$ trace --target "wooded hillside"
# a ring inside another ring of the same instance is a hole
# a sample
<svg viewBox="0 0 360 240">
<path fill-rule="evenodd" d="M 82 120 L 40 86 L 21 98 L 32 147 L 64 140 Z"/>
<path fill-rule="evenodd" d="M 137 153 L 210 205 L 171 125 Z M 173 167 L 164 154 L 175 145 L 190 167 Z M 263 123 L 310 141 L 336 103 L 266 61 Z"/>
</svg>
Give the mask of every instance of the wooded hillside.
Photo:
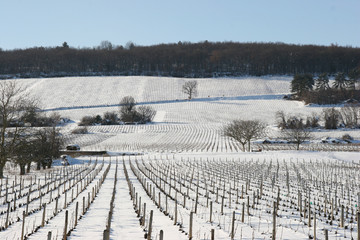
<svg viewBox="0 0 360 240">
<path fill-rule="evenodd" d="M 25 77 L 39 77 L 103 75 L 155 75 L 181 77 L 208 77 L 217 76 L 268 75 L 306 73 L 316 74 L 326 72 L 331 75 L 340 72 L 348 73 L 352 69 L 360 66 L 360 48 L 333 46 L 297 45 L 292 45 L 281 43 L 258 43 L 206 42 L 190 43 L 165 44 L 150 46 L 137 46 L 132 44 L 125 48 L 112 46 L 80 49 L 69 47 L 66 41 L 62 46 L 49 48 L 39 47 L 26 49 L 0 50 L 0 78 Z"/>
</svg>

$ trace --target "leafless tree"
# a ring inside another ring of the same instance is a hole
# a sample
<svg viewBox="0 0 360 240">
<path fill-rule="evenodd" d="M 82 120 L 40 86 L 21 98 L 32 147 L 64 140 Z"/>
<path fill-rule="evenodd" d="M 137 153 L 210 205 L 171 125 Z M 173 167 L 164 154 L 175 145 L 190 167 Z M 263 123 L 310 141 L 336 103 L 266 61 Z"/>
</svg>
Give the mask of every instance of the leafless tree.
<svg viewBox="0 0 360 240">
<path fill-rule="evenodd" d="M 127 96 L 123 98 L 122 99 L 120 103 L 120 117 L 121 121 L 126 122 L 134 122 L 135 120 L 136 115 L 136 111 L 135 109 L 136 103 L 135 99 L 131 96 Z"/>
<path fill-rule="evenodd" d="M 360 104 L 352 103 L 354 104 L 347 104 L 343 107 L 340 110 L 340 114 L 343 124 L 344 122 L 345 127 L 352 128 L 356 128 L 360 127 L 359 123 L 360 119 Z"/>
<path fill-rule="evenodd" d="M 287 119 L 285 113 L 282 111 L 277 111 L 275 115 L 276 120 L 277 124 L 277 125 L 280 129 L 284 129 L 287 128 Z"/>
<path fill-rule="evenodd" d="M 135 122 L 144 123 L 151 122 L 154 117 L 156 113 L 156 112 L 152 107 L 148 106 L 141 106 L 137 108 L 135 99 L 131 96 L 127 96 L 122 99 L 120 103 L 120 117 L 121 121 L 126 122 Z"/>
<path fill-rule="evenodd" d="M 118 119 L 118 114 L 115 112 L 105 112 L 103 116 L 103 119 L 102 124 L 107 125 L 109 125 L 118 124 L 119 118 Z"/>
<path fill-rule="evenodd" d="M 109 50 L 109 51 L 113 49 L 113 46 L 111 42 L 106 40 L 102 41 L 101 42 L 99 48 L 100 49 L 105 50 Z"/>
<path fill-rule="evenodd" d="M 325 123 L 325 129 L 337 129 L 339 122 L 341 116 L 339 111 L 337 109 L 333 108 L 325 108 L 327 109 L 323 109 L 323 115 Z"/>
<path fill-rule="evenodd" d="M 26 172 L 26 166 L 28 166 L 27 168 L 27 172 L 30 172 L 31 162 L 33 161 L 35 145 L 35 139 L 31 137 L 33 136 L 31 132 L 32 131 L 26 131 L 21 134 L 16 140 L 14 148 L 14 153 L 12 157 L 12 162 L 19 166 L 20 170 L 20 175 L 24 175 Z"/>
<path fill-rule="evenodd" d="M 140 120 L 138 120 L 142 123 L 152 122 L 150 121 L 152 121 L 156 114 L 156 110 L 150 106 L 140 106 L 139 108 L 138 106 L 137 113 L 139 114 L 137 114 Z"/>
<path fill-rule="evenodd" d="M 266 126 L 265 124 L 259 121 L 255 120 L 233 120 L 232 122 L 227 125 L 223 128 L 223 133 L 224 135 L 232 138 L 237 141 L 242 145 L 243 149 L 244 152 L 245 151 L 245 147 L 247 143 L 247 150 L 250 151 L 251 149 L 251 140 L 254 139 L 258 138 L 264 135 Z"/>
<path fill-rule="evenodd" d="M 49 168 L 52 166 L 53 159 L 60 157 L 60 150 L 63 145 L 63 139 L 59 131 L 55 126 L 50 128 L 43 128 L 39 130 L 32 134 L 33 136 L 31 143 L 33 148 L 32 155 L 33 160 L 37 163 L 37 170 L 40 170 L 41 166 L 45 169 L 46 167 Z"/>
<path fill-rule="evenodd" d="M 195 96 L 197 96 L 197 88 L 198 84 L 196 80 L 192 80 L 190 81 L 186 81 L 182 87 L 183 93 L 187 94 L 189 99 L 191 99 Z"/>
<path fill-rule="evenodd" d="M 281 133 L 282 137 L 290 142 L 295 143 L 298 151 L 300 148 L 300 144 L 304 143 L 306 141 L 311 139 L 312 137 L 311 132 L 307 129 L 303 127 L 298 127 L 300 128 L 284 129 L 283 129 Z"/>
<path fill-rule="evenodd" d="M 24 128 L 20 127 L 19 120 L 24 111 L 29 104 L 30 101 L 28 97 L 22 94 L 23 89 L 17 85 L 15 81 L 1 81 L 0 84 L 0 178 L 4 178 L 3 172 L 6 162 L 10 160 L 10 159 L 14 153 L 16 144 Z"/>
</svg>

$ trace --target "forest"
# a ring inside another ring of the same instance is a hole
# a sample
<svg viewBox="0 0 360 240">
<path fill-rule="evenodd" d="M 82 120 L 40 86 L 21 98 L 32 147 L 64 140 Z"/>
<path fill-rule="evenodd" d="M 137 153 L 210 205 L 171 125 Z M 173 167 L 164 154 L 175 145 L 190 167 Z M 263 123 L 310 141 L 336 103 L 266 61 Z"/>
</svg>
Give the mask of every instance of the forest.
<svg viewBox="0 0 360 240">
<path fill-rule="evenodd" d="M 350 70 L 360 66 L 360 48 L 339 46 L 297 45 L 281 43 L 249 43 L 227 42 L 210 42 L 206 41 L 197 43 L 181 42 L 170 44 L 162 44 L 150 46 L 138 46 L 132 43 L 125 46 L 113 46 L 109 41 L 103 41 L 98 47 L 88 48 L 71 48 L 65 41 L 61 46 L 53 47 L 36 47 L 25 49 L 4 50 L 0 49 L 0 78 L 52 77 L 71 76 L 116 75 L 134 75 L 157 76 L 188 77 L 200 78 L 205 77 L 253 75 L 253 76 L 270 75 L 292 75 L 302 73 L 310 73 L 315 75 L 325 72 L 331 75 L 341 72 L 347 74 Z"/>
</svg>

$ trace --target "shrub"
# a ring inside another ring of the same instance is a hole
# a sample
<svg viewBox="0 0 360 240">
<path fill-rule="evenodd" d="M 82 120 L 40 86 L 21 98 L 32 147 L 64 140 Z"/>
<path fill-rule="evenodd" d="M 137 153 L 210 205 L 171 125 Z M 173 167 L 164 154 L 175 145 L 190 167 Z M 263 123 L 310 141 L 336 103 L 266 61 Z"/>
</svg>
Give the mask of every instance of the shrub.
<svg viewBox="0 0 360 240">
<path fill-rule="evenodd" d="M 353 139 L 354 141 L 353 136 L 352 138 L 349 134 L 345 134 L 342 136 L 342 140 L 343 140 L 347 142 L 351 142 Z"/>
<path fill-rule="evenodd" d="M 307 128 L 316 128 L 320 126 L 319 123 L 319 116 L 317 116 L 314 112 L 311 116 L 307 117 L 307 118 L 305 126 Z"/>
<path fill-rule="evenodd" d="M 127 96 L 122 99 L 120 103 L 120 120 L 126 123 L 132 123 L 136 122 L 144 124 L 144 123 L 151 122 L 156 114 L 156 110 L 149 106 L 141 106 L 137 108 L 136 106 L 136 102 L 134 98 L 130 96 Z"/>
<path fill-rule="evenodd" d="M 337 129 L 339 122 L 340 116 L 340 112 L 334 108 L 328 108 L 330 109 L 325 109 L 323 110 L 325 125 L 325 129 Z"/>
<path fill-rule="evenodd" d="M 88 132 L 88 131 L 87 127 L 80 127 L 82 128 L 77 128 L 72 131 L 71 133 L 74 134 L 87 134 Z"/>
<path fill-rule="evenodd" d="M 116 112 L 105 112 L 103 117 L 102 124 L 103 125 L 111 125 L 118 124 L 119 120 L 118 116 Z"/>
<path fill-rule="evenodd" d="M 95 124 L 96 122 L 96 118 L 92 116 L 85 116 L 81 119 L 81 123 L 80 121 L 79 126 L 90 126 Z"/>
</svg>

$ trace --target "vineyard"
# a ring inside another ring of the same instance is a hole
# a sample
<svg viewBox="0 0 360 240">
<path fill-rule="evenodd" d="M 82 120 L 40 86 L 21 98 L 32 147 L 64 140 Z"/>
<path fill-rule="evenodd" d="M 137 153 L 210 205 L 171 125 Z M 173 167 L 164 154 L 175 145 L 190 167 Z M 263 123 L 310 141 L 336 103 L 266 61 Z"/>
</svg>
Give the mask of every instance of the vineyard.
<svg viewBox="0 0 360 240">
<path fill-rule="evenodd" d="M 275 123 L 275 111 L 281 111 L 306 116 L 332 106 L 306 106 L 301 102 L 282 100 L 283 95 L 289 92 L 290 77 L 258 77 L 199 79 L 199 96 L 189 101 L 181 91 L 182 84 L 188 79 L 156 77 L 101 77 L 34 79 L 22 79 L 18 80 L 28 89 L 23 93 L 39 97 L 45 114 L 56 113 L 70 120 L 59 127 L 66 144 L 77 144 L 85 151 L 108 151 L 105 156 L 83 156 L 75 158 L 69 157 L 70 166 L 62 166 L 57 159 L 53 168 L 38 171 L 34 170 L 23 176 L 18 175 L 18 169 L 11 162 L 5 166 L 5 176 L 0 183 L 0 239 L 170 239 L 199 239 L 359 239 L 360 183 L 360 144 L 333 144 L 320 142 L 323 137 L 341 138 L 344 134 L 349 134 L 356 139 L 360 138 L 360 129 L 317 130 L 313 132 L 314 140 L 301 144 L 299 152 L 294 144 L 264 144 L 262 139 L 252 142 L 253 152 L 242 152 L 239 143 L 223 135 L 221 130 L 225 124 L 236 118 L 247 120 L 259 119 L 267 124 L 267 138 L 277 138 L 280 133 Z M 152 123 L 141 125 L 96 125 L 87 127 L 88 134 L 74 134 L 82 117 L 100 115 L 108 111 L 117 111 L 121 97 L 132 95 L 140 105 L 150 105 L 158 111 Z"/>
<path fill-rule="evenodd" d="M 237 142 L 221 134 L 222 124 L 207 124 L 161 124 L 138 125 L 92 126 L 87 129 L 94 134 L 86 134 L 66 135 L 66 141 L 70 143 L 75 142 L 81 144 L 84 150 L 99 151 L 97 150 L 136 152 L 145 153 L 158 152 L 163 153 L 170 152 L 174 153 L 189 152 L 195 152 L 234 153 L 243 151 L 241 145 Z M 328 144 L 313 142 L 314 143 L 301 145 L 301 150 L 314 151 L 360 151 L 360 144 Z M 271 151 L 284 150 L 296 150 L 295 144 L 263 144 L 259 141 L 253 143 L 253 148 Z M 340 135 L 348 132 L 336 132 Z"/>
<path fill-rule="evenodd" d="M 320 155 L 310 154 L 302 158 L 288 157 L 301 155 L 285 153 L 274 154 L 270 157 L 253 153 L 241 156 L 234 154 L 216 156 L 207 154 L 159 155 L 89 158 L 83 157 L 80 164 L 48 170 L 39 175 L 9 178 L 1 182 L 0 213 L 0 239 L 64 239 L 64 234 L 69 239 L 132 239 L 161 239 L 160 234 L 166 239 L 205 239 L 270 239 L 273 235 L 278 239 L 325 239 L 325 233 L 329 239 L 356 239 L 358 232 L 357 212 L 359 208 L 360 160 L 344 161 L 329 158 L 317 159 Z M 357 155 L 348 153 L 347 158 L 356 158 Z"/>
<path fill-rule="evenodd" d="M 18 80 L 27 88 L 25 94 L 30 94 L 39 99 L 46 115 L 56 112 L 72 121 L 61 128 L 68 144 L 76 143 L 86 150 L 93 150 L 150 152 L 239 152 L 240 146 L 236 142 L 222 135 L 222 127 L 227 123 L 237 118 L 245 120 L 260 120 L 268 125 L 267 138 L 277 138 L 280 134 L 276 126 L 275 112 L 282 111 L 286 114 L 294 114 L 305 119 L 313 114 L 321 115 L 323 110 L 332 106 L 307 106 L 300 102 L 283 100 L 283 96 L 289 93 L 291 77 L 282 76 L 228 78 L 218 78 L 198 79 L 198 96 L 189 102 L 181 89 L 187 79 L 162 77 L 91 77 L 36 79 L 22 79 Z M 135 125 L 92 126 L 88 128 L 90 134 L 71 134 L 82 117 L 100 115 L 109 111 L 118 112 L 121 98 L 128 95 L 133 96 L 139 105 L 151 105 L 157 112 L 152 124 Z M 360 144 L 348 145 L 318 144 L 321 139 L 326 137 L 341 138 L 344 134 L 349 134 L 356 139 L 360 138 L 360 129 L 339 129 L 335 131 L 317 130 L 313 132 L 314 140 L 313 144 L 304 145 L 300 148 L 304 150 L 339 151 L 360 151 Z M 262 145 L 254 147 L 266 150 L 291 150 L 296 147 L 289 145 Z"/>
</svg>

